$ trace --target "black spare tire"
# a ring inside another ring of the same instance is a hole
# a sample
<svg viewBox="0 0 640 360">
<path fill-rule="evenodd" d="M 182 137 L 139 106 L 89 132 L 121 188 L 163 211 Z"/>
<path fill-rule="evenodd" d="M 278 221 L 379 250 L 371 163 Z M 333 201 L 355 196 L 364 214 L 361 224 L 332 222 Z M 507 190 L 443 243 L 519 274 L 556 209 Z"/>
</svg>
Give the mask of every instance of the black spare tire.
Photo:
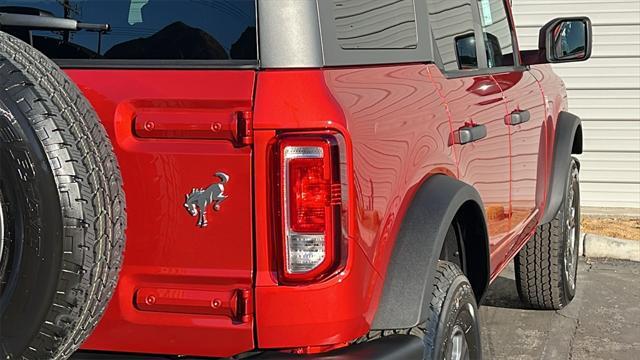
<svg viewBox="0 0 640 360">
<path fill-rule="evenodd" d="M 0 32 L 0 232 L 0 359 L 66 359 L 77 349 L 99 320 L 115 287 L 122 257 L 126 219 L 121 177 L 113 149 L 95 112 L 74 84 L 55 64 L 29 45 L 5 33 Z"/>
</svg>

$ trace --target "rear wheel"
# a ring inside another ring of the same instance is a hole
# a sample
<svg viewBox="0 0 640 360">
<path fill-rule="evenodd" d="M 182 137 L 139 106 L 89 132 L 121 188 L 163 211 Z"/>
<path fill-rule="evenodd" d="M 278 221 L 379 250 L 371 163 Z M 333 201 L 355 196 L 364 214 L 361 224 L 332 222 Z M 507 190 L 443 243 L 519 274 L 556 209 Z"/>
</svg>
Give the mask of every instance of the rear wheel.
<svg viewBox="0 0 640 360">
<path fill-rule="evenodd" d="M 0 32 L 0 359 L 63 359 L 69 357 L 80 345 L 98 321 L 116 284 L 122 257 L 125 224 L 124 197 L 119 169 L 109 141 L 95 113 L 76 87 L 53 62 L 20 40 Z"/>
<path fill-rule="evenodd" d="M 520 299 L 532 308 L 540 309 L 559 310 L 571 302 L 575 295 L 579 252 L 580 226 L 580 198 L 578 162 L 572 159 L 567 178 L 564 200 L 560 209 L 552 221 L 537 228 L 534 236 L 516 256 L 515 261 L 516 282 Z"/>
<path fill-rule="evenodd" d="M 470 283 L 459 267 L 452 263 L 440 261 L 437 269 L 429 312 L 428 319 L 424 326 L 424 341 L 426 349 L 425 359 L 442 360 L 473 360 L 481 358 L 481 349 L 480 330 L 478 318 L 478 310 L 473 291 Z"/>
<path fill-rule="evenodd" d="M 474 360 L 482 358 L 480 330 L 478 316 L 478 309 L 472 288 L 467 278 L 456 264 L 445 261 L 438 261 L 432 294 L 432 299 L 428 309 L 428 317 L 426 322 L 413 328 L 400 330 L 372 331 L 363 340 L 370 341 L 380 337 L 395 334 L 405 334 L 417 336 L 423 339 L 425 346 L 425 360 Z"/>
</svg>

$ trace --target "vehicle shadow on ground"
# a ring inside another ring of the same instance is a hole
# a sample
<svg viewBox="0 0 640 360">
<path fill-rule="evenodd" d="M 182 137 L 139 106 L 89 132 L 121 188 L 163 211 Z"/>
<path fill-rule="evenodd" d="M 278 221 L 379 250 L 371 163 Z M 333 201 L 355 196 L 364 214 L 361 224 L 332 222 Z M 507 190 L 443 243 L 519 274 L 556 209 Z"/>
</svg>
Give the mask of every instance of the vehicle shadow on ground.
<svg viewBox="0 0 640 360">
<path fill-rule="evenodd" d="M 506 268 L 504 274 L 495 279 L 493 283 L 489 287 L 485 296 L 480 306 L 514 309 L 526 309 L 527 307 L 519 298 L 517 291 L 516 282 L 510 268 Z"/>
</svg>

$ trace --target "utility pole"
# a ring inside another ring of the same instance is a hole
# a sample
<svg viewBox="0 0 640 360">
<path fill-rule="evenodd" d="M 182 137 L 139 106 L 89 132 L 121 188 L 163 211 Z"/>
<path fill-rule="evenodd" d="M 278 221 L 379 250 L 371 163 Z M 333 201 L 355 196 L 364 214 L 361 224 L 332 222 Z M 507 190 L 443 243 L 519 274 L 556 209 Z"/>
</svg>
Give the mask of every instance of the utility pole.
<svg viewBox="0 0 640 360">
<path fill-rule="evenodd" d="M 69 0 L 63 0 L 63 4 L 64 18 L 70 18 L 70 5 Z M 69 43 L 70 39 L 70 32 L 66 30 L 63 34 L 63 39 L 64 43 Z"/>
<path fill-rule="evenodd" d="M 74 18 L 79 13 L 77 9 L 76 9 L 71 5 L 70 0 L 57 0 L 57 1 L 63 8 L 63 17 L 66 18 Z M 64 42 L 69 42 L 70 38 L 70 32 L 68 31 L 64 31 L 63 34 L 63 38 Z"/>
</svg>

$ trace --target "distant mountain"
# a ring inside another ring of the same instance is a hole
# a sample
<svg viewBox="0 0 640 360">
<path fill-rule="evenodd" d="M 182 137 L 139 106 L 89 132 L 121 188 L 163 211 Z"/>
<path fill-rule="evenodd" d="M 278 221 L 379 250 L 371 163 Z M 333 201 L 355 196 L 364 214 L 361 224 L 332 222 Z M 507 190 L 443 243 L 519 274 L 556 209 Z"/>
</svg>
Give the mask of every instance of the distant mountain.
<svg viewBox="0 0 640 360">
<path fill-rule="evenodd" d="M 228 60 L 229 56 L 221 44 L 211 35 L 200 29 L 188 26 L 184 23 L 179 21 L 169 25 L 150 37 L 136 39 L 124 42 L 114 46 L 105 53 L 104 57 L 108 59 L 163 59 L 176 60 L 180 59 L 207 60 Z"/>
<path fill-rule="evenodd" d="M 256 31 L 256 27 L 252 26 L 247 27 L 238 40 L 231 46 L 230 53 L 232 59 L 239 60 L 257 60 L 257 46 Z"/>
</svg>

